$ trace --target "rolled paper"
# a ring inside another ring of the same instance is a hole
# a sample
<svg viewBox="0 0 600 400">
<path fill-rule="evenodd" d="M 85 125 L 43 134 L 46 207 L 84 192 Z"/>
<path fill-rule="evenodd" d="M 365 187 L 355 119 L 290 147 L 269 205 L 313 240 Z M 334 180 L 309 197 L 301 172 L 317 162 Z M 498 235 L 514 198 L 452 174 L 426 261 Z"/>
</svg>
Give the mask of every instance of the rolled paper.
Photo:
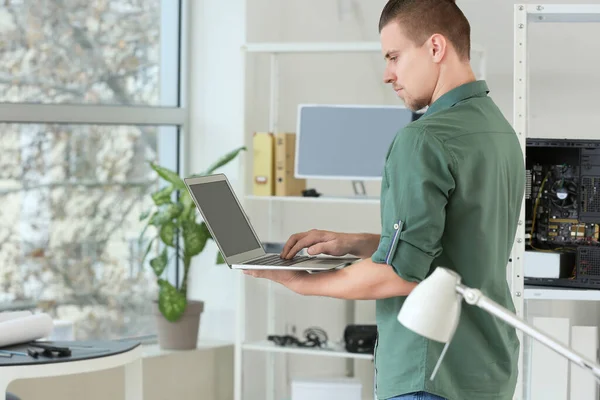
<svg viewBox="0 0 600 400">
<path fill-rule="evenodd" d="M 0 348 L 17 344 L 25 343 L 46 337 L 53 331 L 53 322 L 51 317 L 47 314 L 42 313 L 9 320 L 8 321 L 0 322 Z"/>
<path fill-rule="evenodd" d="M 13 312 L 4 312 L 0 313 L 0 322 L 8 321 L 9 320 L 21 318 L 33 315 L 34 314 L 30 311 L 17 311 Z"/>
</svg>

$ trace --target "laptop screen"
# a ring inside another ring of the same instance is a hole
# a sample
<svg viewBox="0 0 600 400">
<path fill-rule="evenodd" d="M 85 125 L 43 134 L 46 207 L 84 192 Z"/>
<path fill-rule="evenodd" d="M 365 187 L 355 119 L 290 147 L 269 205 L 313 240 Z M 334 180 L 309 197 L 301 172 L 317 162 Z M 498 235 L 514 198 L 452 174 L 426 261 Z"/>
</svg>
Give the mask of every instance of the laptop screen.
<svg viewBox="0 0 600 400">
<path fill-rule="evenodd" d="M 257 240 L 235 198 L 233 193 L 226 181 L 219 181 L 215 182 L 203 183 L 189 185 L 194 196 L 205 217 L 205 221 L 209 225 L 225 256 L 230 257 L 242 253 L 257 249 L 263 247 Z"/>
</svg>

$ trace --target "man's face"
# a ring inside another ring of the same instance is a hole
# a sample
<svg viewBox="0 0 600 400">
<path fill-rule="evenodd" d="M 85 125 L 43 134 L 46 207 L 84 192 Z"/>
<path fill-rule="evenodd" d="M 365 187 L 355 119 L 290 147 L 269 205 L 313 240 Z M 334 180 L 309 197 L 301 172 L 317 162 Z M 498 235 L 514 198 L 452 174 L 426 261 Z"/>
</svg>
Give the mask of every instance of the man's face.
<svg viewBox="0 0 600 400">
<path fill-rule="evenodd" d="M 394 21 L 382 28 L 380 36 L 383 54 L 386 60 L 386 66 L 384 74 L 384 81 L 391 84 L 393 89 L 409 109 L 416 111 L 421 109 L 430 104 L 437 81 L 439 72 L 438 65 L 432 57 L 431 47 L 428 42 L 419 47 L 405 35 L 400 25 Z"/>
</svg>

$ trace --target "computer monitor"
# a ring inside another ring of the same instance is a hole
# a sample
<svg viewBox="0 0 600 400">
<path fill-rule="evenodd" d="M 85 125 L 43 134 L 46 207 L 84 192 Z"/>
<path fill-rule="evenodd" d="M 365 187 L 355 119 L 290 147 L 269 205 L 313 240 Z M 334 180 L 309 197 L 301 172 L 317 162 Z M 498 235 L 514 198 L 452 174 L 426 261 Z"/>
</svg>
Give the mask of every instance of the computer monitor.
<svg viewBox="0 0 600 400">
<path fill-rule="evenodd" d="M 419 115 L 402 106 L 368 105 L 325 105 L 301 104 L 298 109 L 295 163 L 295 174 L 297 178 L 327 179 L 361 181 L 381 179 L 387 152 L 396 134 L 409 123 L 418 119 Z"/>
</svg>

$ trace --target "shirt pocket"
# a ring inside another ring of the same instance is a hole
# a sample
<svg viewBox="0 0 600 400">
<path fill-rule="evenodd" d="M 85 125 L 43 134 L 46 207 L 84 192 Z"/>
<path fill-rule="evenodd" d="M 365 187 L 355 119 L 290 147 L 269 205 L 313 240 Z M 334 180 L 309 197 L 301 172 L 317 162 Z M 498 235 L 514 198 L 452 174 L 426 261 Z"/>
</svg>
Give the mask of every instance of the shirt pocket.
<svg viewBox="0 0 600 400">
<path fill-rule="evenodd" d="M 404 224 L 402 220 L 398 220 L 394 222 L 393 229 L 391 236 L 391 238 L 385 260 L 386 264 L 390 265 L 397 247 L 402 229 Z"/>
</svg>

